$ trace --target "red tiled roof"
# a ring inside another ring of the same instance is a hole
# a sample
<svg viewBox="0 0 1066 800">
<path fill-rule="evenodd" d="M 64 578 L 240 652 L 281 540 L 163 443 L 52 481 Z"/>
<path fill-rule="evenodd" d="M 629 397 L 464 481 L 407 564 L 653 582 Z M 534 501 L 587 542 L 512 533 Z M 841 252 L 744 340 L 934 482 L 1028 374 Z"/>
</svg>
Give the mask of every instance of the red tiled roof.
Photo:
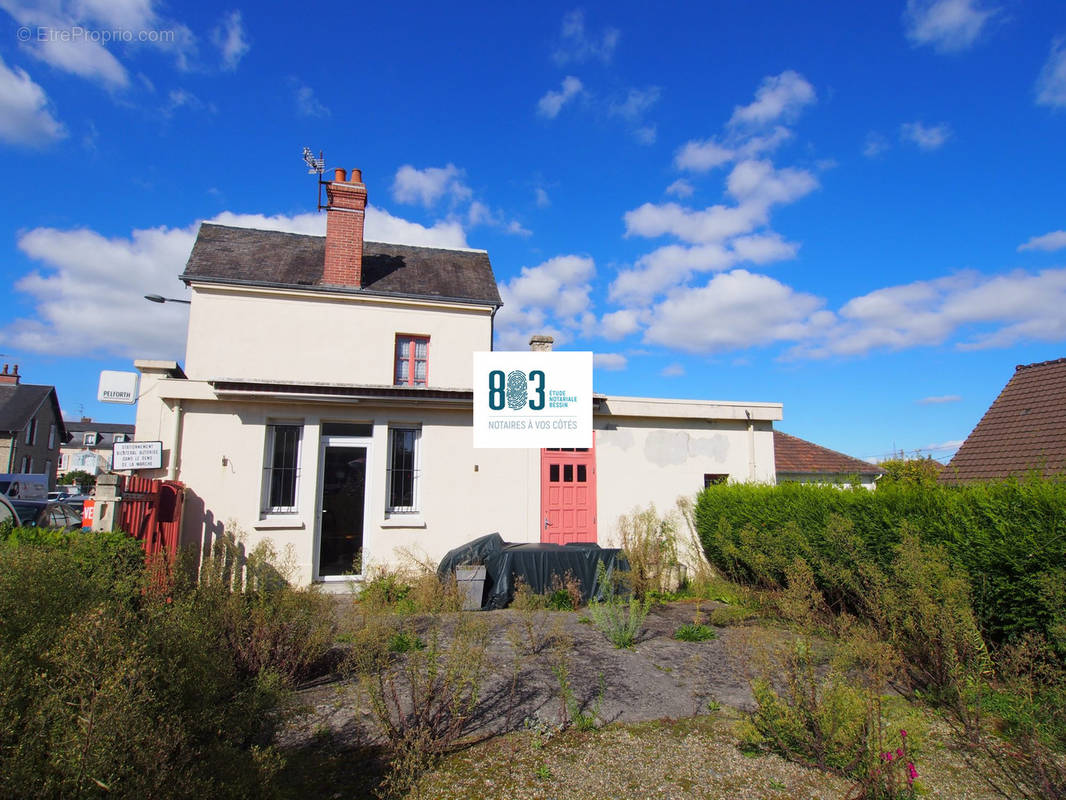
<svg viewBox="0 0 1066 800">
<path fill-rule="evenodd" d="M 845 475 L 851 474 L 868 475 L 877 475 L 882 472 L 877 466 L 785 433 L 774 430 L 774 441 L 776 473 L 822 474 Z"/>
<path fill-rule="evenodd" d="M 1026 365 L 1018 365 L 1011 379 L 962 445 L 942 474 L 942 480 L 954 482 L 990 480 L 1022 475 L 1036 468 L 1046 475 L 1066 472 L 1066 358 Z"/>
</svg>

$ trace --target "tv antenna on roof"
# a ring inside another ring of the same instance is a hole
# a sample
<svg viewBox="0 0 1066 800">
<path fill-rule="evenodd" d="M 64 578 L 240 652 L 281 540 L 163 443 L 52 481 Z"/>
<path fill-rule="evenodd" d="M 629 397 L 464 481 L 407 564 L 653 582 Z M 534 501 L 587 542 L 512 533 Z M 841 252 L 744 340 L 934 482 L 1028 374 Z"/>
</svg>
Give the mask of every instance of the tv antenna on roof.
<svg viewBox="0 0 1066 800">
<path fill-rule="evenodd" d="M 325 160 L 321 150 L 316 158 L 310 148 L 305 146 L 302 153 L 303 159 L 308 168 L 308 174 L 317 174 L 318 178 L 318 190 L 317 207 L 319 211 L 328 206 L 322 204 L 322 188 L 326 182 L 321 178 L 325 169 Z"/>
</svg>

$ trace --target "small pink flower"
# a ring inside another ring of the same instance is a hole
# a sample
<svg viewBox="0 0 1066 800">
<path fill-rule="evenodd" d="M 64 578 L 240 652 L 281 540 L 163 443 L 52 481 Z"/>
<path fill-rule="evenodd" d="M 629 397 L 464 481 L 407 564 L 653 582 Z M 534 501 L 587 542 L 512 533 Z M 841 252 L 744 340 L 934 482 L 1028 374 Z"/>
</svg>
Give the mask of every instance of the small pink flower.
<svg viewBox="0 0 1066 800">
<path fill-rule="evenodd" d="M 894 754 L 892 753 L 887 753 L 885 754 L 887 762 L 891 762 L 893 760 Z"/>
<path fill-rule="evenodd" d="M 896 753 L 898 757 L 902 758 L 904 754 L 904 752 L 902 748 L 897 748 Z"/>
<path fill-rule="evenodd" d="M 908 762 L 908 774 L 911 781 L 915 780 L 918 776 L 918 773 L 913 763 L 914 762 Z"/>
<path fill-rule="evenodd" d="M 906 738 L 907 734 L 906 730 L 901 729 L 900 732 L 900 734 L 902 738 Z"/>
</svg>

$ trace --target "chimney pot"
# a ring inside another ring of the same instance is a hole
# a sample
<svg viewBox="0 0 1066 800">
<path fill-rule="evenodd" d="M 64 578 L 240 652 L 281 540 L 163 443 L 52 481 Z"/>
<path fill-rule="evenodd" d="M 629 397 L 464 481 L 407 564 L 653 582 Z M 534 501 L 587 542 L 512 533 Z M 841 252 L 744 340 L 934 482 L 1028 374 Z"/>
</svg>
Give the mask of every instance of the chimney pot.
<svg viewBox="0 0 1066 800">
<path fill-rule="evenodd" d="M 351 174 L 350 183 L 362 183 L 362 179 L 361 170 L 356 168 L 351 169 Z"/>
<path fill-rule="evenodd" d="M 3 366 L 3 373 L 1 374 L 8 374 L 9 366 L 6 362 Z"/>
<path fill-rule="evenodd" d="M 334 173 L 334 182 L 346 182 L 346 173 L 344 168 L 335 168 Z"/>
</svg>

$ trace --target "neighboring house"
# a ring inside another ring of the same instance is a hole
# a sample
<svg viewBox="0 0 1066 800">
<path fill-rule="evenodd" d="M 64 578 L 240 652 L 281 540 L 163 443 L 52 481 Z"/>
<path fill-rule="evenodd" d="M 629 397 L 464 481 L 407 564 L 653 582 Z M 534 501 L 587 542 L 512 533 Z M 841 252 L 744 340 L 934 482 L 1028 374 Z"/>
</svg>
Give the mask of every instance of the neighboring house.
<svg viewBox="0 0 1066 800">
<path fill-rule="evenodd" d="M 9 373 L 9 364 L 4 364 L 0 379 L 0 472 L 44 474 L 48 476 L 50 489 L 54 489 L 61 444 L 67 435 L 54 386 L 22 384 L 17 365 Z"/>
<path fill-rule="evenodd" d="M 1066 358 L 1017 366 L 1013 376 L 941 474 L 941 481 L 951 483 L 996 480 L 1036 471 L 1046 476 L 1066 474 Z"/>
<path fill-rule="evenodd" d="M 773 433 L 777 483 L 792 482 L 828 484 L 858 484 L 869 489 L 875 488 L 876 481 L 883 472 L 878 466 L 779 431 Z"/>
<path fill-rule="evenodd" d="M 628 398 L 597 395 L 594 402 L 594 447 L 584 450 L 473 449 L 473 353 L 492 349 L 493 319 L 501 301 L 487 252 L 363 242 L 366 189 L 359 173 L 339 170 L 328 186 L 327 236 L 321 237 L 202 224 L 182 278 L 192 291 L 185 368 L 172 361 L 136 361 L 142 375 L 136 439 L 163 441 L 164 467 L 148 476 L 179 479 L 188 486 L 182 540 L 207 548 L 226 529 L 240 530 L 246 550 L 268 539 L 300 582 L 341 580 L 364 573 L 368 564 L 396 564 L 408 552 L 433 561 L 458 544 L 496 530 L 508 541 L 613 541 L 619 516 L 652 502 L 666 512 L 679 495 L 692 494 L 714 480 L 774 482 L 772 422 L 781 418 L 781 404 Z M 533 337 L 538 347 L 550 348 L 550 337 Z"/>
<path fill-rule="evenodd" d="M 135 429 L 134 424 L 108 423 L 95 421 L 87 417 L 82 417 L 79 422 L 67 421 L 66 428 L 70 435 L 70 440 L 61 447 L 58 473 L 60 476 L 71 471 L 85 471 L 93 476 L 111 470 L 114 444 L 120 442 L 133 441 Z"/>
</svg>

